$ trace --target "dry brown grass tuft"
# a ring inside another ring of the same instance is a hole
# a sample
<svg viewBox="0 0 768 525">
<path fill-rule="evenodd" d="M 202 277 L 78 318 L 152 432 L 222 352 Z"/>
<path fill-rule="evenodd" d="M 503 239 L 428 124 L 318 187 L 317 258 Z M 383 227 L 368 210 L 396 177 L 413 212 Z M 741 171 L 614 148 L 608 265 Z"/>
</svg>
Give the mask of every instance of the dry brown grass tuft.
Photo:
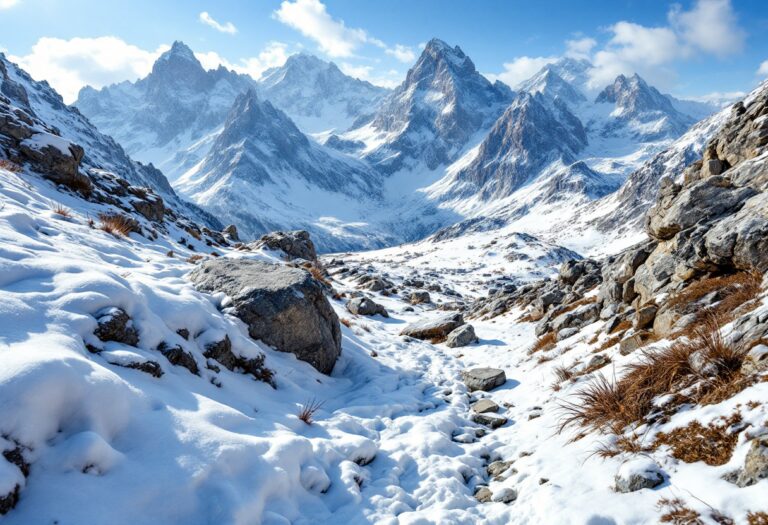
<svg viewBox="0 0 768 525">
<path fill-rule="evenodd" d="M 704 525 L 704 523 L 700 518 L 700 513 L 686 506 L 684 502 L 679 498 L 671 499 L 664 498 L 658 501 L 657 506 L 659 510 L 664 512 L 660 518 L 660 523 L 669 523 L 675 525 Z"/>
<path fill-rule="evenodd" d="M 0 168 L 15 174 L 21 173 L 23 167 L 9 160 L 5 159 L 0 159 Z"/>
<path fill-rule="evenodd" d="M 702 327 L 693 341 L 677 342 L 660 350 L 643 351 L 640 360 L 625 367 L 622 379 L 610 381 L 603 376 L 599 376 L 583 389 L 575 394 L 576 401 L 560 404 L 564 412 L 560 427 L 560 432 L 571 425 L 594 430 L 610 430 L 618 434 L 630 424 L 642 421 L 655 410 L 654 400 L 662 395 L 675 394 L 665 407 L 668 411 L 686 402 L 709 404 L 726 399 L 750 384 L 751 379 L 742 377 L 739 371 L 744 355 L 743 349 L 725 342 L 720 333 L 718 322 L 713 318 Z M 703 376 L 692 366 L 690 356 L 696 352 L 709 367 L 709 375 Z"/>
<path fill-rule="evenodd" d="M 330 286 L 330 283 L 327 277 L 326 271 L 319 262 L 310 264 L 306 268 L 310 273 L 313 277 L 313 278 L 322 283 Z"/>
<path fill-rule="evenodd" d="M 559 382 L 564 382 L 570 380 L 574 375 L 570 368 L 566 367 L 563 365 L 557 365 L 553 370 L 556 377 Z"/>
<path fill-rule="evenodd" d="M 710 306 L 705 306 L 696 311 L 696 320 L 685 329 L 675 334 L 674 337 L 689 336 L 697 327 L 706 322 L 708 318 L 715 316 L 723 323 L 729 322 L 741 315 L 755 308 L 758 304 L 757 298 L 761 290 L 761 276 L 751 272 L 739 272 L 734 274 L 705 278 L 697 281 L 670 297 L 666 306 L 670 308 L 682 307 L 695 303 L 713 292 L 719 292 L 723 299 Z"/>
<path fill-rule="evenodd" d="M 340 321 L 345 327 L 349 328 L 352 326 L 352 322 L 351 320 L 346 318 L 342 318 Z"/>
<path fill-rule="evenodd" d="M 556 334 L 552 331 L 537 339 L 537 340 L 531 347 L 528 351 L 528 354 L 531 355 L 539 351 L 551 349 L 555 345 L 556 341 Z"/>
<path fill-rule="evenodd" d="M 55 214 L 67 218 L 71 218 L 72 216 L 71 210 L 59 203 L 54 203 L 51 207 L 51 211 Z"/>
<path fill-rule="evenodd" d="M 570 312 L 580 307 L 585 305 L 590 304 L 597 302 L 597 296 L 592 296 L 588 297 L 584 297 L 565 306 L 561 309 L 557 311 L 557 315 L 561 315 L 565 313 Z"/>
<path fill-rule="evenodd" d="M 204 256 L 199 254 L 195 254 L 186 259 L 188 263 L 194 264 L 203 259 L 205 257 Z"/>
<path fill-rule="evenodd" d="M 314 399 L 310 399 L 310 400 L 303 404 L 301 409 L 298 415 L 298 418 L 308 425 L 310 425 L 314 422 L 313 418 L 316 412 L 323 406 L 324 402 L 319 402 Z"/>
<path fill-rule="evenodd" d="M 760 512 L 748 512 L 747 517 L 747 521 L 748 525 L 768 525 L 768 512 L 758 511 Z"/>
<path fill-rule="evenodd" d="M 133 223 L 129 217 L 116 213 L 102 213 L 98 215 L 100 223 L 98 227 L 102 230 L 115 236 L 120 236 L 127 237 L 133 229 Z"/>
<path fill-rule="evenodd" d="M 632 327 L 632 321 L 629 319 L 624 319 L 615 326 L 608 334 L 621 333 L 627 330 Z"/>
<path fill-rule="evenodd" d="M 621 334 L 607 338 L 598 348 L 593 350 L 593 352 L 597 353 L 608 349 L 616 345 L 620 342 L 622 338 Z"/>
<path fill-rule="evenodd" d="M 596 451 L 595 454 L 602 458 L 609 458 L 617 456 L 623 453 L 636 454 L 642 454 L 647 453 L 652 450 L 650 447 L 641 445 L 637 435 L 633 434 L 631 436 L 619 435 L 613 443 L 607 444 L 601 444 Z"/>
<path fill-rule="evenodd" d="M 677 428 L 667 433 L 660 432 L 656 436 L 654 447 L 666 445 L 671 448 L 673 457 L 687 463 L 702 461 L 711 466 L 718 466 L 727 463 L 730 459 L 738 440 L 738 426 L 742 419 L 740 413 L 736 412 L 727 418 L 721 418 L 721 421 L 711 423 L 706 426 L 697 421 L 693 421 L 684 427 Z"/>
</svg>

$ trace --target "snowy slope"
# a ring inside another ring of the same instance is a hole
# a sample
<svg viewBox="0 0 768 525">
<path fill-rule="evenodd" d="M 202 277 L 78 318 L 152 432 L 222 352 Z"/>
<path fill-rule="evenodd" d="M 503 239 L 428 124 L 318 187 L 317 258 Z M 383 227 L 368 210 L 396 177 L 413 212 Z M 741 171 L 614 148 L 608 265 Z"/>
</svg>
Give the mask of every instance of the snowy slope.
<svg viewBox="0 0 768 525">
<path fill-rule="evenodd" d="M 205 153 L 211 134 L 220 127 L 237 96 L 255 84 L 250 77 L 233 72 L 221 67 L 215 70 L 206 71 L 188 46 L 177 40 L 170 50 L 159 57 L 148 76 L 134 83 L 127 81 L 97 90 L 87 87 L 81 91 L 74 105 L 102 131 L 112 136 L 136 159 L 153 164 L 164 172 L 172 182 Z"/>
<path fill-rule="evenodd" d="M 258 94 L 286 113 L 303 132 L 312 134 L 322 132 L 343 131 L 350 127 L 357 119 L 373 113 L 381 99 L 385 96 L 388 90 L 348 76 L 341 72 L 335 64 L 326 62 L 306 53 L 300 53 L 290 56 L 284 65 L 265 71 L 258 81 Z"/>
</svg>

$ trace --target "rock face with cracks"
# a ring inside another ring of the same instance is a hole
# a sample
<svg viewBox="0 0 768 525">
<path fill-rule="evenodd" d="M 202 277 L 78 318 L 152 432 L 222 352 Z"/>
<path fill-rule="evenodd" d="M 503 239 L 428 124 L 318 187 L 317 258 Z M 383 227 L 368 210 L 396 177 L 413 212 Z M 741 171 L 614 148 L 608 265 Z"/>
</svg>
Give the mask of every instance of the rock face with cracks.
<svg viewBox="0 0 768 525">
<path fill-rule="evenodd" d="M 323 292 L 323 287 L 305 270 L 259 261 L 242 259 L 216 259 L 204 263 L 192 272 L 190 278 L 199 290 L 211 293 L 222 292 L 231 299 L 233 314 L 247 324 L 251 338 L 258 339 L 280 351 L 292 353 L 299 359 L 309 363 L 322 373 L 330 374 L 341 351 L 341 332 L 338 318 L 332 309 Z"/>
</svg>

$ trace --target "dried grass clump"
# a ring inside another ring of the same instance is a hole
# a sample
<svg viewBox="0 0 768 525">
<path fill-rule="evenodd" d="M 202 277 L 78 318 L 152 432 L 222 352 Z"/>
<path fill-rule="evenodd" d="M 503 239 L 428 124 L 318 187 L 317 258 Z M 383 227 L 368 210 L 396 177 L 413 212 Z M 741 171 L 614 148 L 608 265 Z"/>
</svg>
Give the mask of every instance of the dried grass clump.
<svg viewBox="0 0 768 525">
<path fill-rule="evenodd" d="M 557 311 L 557 315 L 561 315 L 575 310 L 580 307 L 585 305 L 590 304 L 597 302 L 597 296 L 584 297 L 565 306 L 561 309 Z"/>
<path fill-rule="evenodd" d="M 660 523 L 669 523 L 673 525 L 704 525 L 704 523 L 700 518 L 700 513 L 686 506 L 684 502 L 679 498 L 671 499 L 664 498 L 658 501 L 657 506 L 659 510 L 664 512 L 660 518 Z"/>
<path fill-rule="evenodd" d="M 52 213 L 67 218 L 71 218 L 72 216 L 71 210 L 59 203 L 54 203 L 51 208 Z"/>
<path fill-rule="evenodd" d="M 313 418 L 315 414 L 324 404 L 324 402 L 319 402 L 314 399 L 310 399 L 310 400 L 303 404 L 301 409 L 298 415 L 298 418 L 308 425 L 312 424 L 314 420 Z"/>
<path fill-rule="evenodd" d="M 747 517 L 747 521 L 748 525 L 768 525 L 768 513 L 761 511 L 759 512 L 748 512 Z"/>
<path fill-rule="evenodd" d="M 531 355 L 539 351 L 548 350 L 556 344 L 556 336 L 555 332 L 551 331 L 538 339 L 531 347 L 528 351 L 528 354 Z"/>
<path fill-rule="evenodd" d="M 597 353 L 608 349 L 620 343 L 622 336 L 621 334 L 614 336 L 610 337 L 605 341 L 597 348 L 592 351 Z"/>
<path fill-rule="evenodd" d="M 98 215 L 99 221 L 99 228 L 102 230 L 115 236 L 120 236 L 127 237 L 133 229 L 133 223 L 131 219 L 124 215 L 116 213 L 102 213 Z"/>
<path fill-rule="evenodd" d="M 624 319 L 616 325 L 613 329 L 609 331 L 609 334 L 621 333 L 627 330 L 632 327 L 632 321 L 629 319 Z"/>
<path fill-rule="evenodd" d="M 710 293 L 719 292 L 724 298 L 710 306 L 702 307 L 696 314 L 696 320 L 689 327 L 687 331 L 679 332 L 675 336 L 690 335 L 691 330 L 703 323 L 711 316 L 715 316 L 720 319 L 722 323 L 726 323 L 755 308 L 758 304 L 757 298 L 761 290 L 761 276 L 751 272 L 739 272 L 734 274 L 705 278 L 697 281 L 670 297 L 666 304 L 667 308 L 684 307 L 699 301 Z"/>
<path fill-rule="evenodd" d="M 751 379 L 742 377 L 740 369 L 745 353 L 742 348 L 728 343 L 723 340 L 717 319 L 712 318 L 697 331 L 694 340 L 679 342 L 658 350 L 644 350 L 640 360 L 625 367 L 622 379 L 610 381 L 603 376 L 599 376 L 583 389 L 575 394 L 576 400 L 561 404 L 564 414 L 560 426 L 560 431 L 572 426 L 595 430 L 610 430 L 618 434 L 629 425 L 643 420 L 655 410 L 654 400 L 663 395 L 676 394 L 667 405 L 668 410 L 687 402 L 710 404 L 722 401 L 749 385 Z M 709 375 L 703 376 L 692 367 L 690 357 L 695 351 L 700 355 L 702 361 L 715 367 L 710 367 Z"/>
<path fill-rule="evenodd" d="M 320 263 L 313 263 L 306 268 L 310 273 L 314 279 L 326 285 L 330 286 L 330 283 L 326 275 L 326 271 L 325 270 Z"/>
<path fill-rule="evenodd" d="M 195 254 L 186 259 L 188 263 L 194 264 L 203 259 L 205 257 L 204 256 L 199 254 Z"/>
<path fill-rule="evenodd" d="M 350 319 L 346 318 L 341 318 L 343 319 L 340 319 L 341 324 L 348 328 L 351 328 L 352 324 L 352 322 Z"/>
<path fill-rule="evenodd" d="M 0 159 L 0 169 L 2 169 L 16 174 L 21 173 L 22 169 L 20 165 L 13 162 L 7 159 Z"/>
<path fill-rule="evenodd" d="M 684 427 L 677 428 L 667 433 L 660 432 L 656 436 L 654 447 L 666 445 L 671 448 L 673 457 L 687 463 L 702 461 L 711 466 L 718 466 L 727 463 L 730 459 L 738 440 L 738 424 L 742 421 L 741 414 L 737 412 L 727 418 L 721 418 L 721 421 L 709 423 L 706 427 L 697 421 L 693 421 Z"/>
<path fill-rule="evenodd" d="M 562 365 L 557 365 L 553 370 L 556 377 L 559 382 L 564 382 L 570 380 L 574 375 L 570 368 L 566 367 Z"/>
</svg>

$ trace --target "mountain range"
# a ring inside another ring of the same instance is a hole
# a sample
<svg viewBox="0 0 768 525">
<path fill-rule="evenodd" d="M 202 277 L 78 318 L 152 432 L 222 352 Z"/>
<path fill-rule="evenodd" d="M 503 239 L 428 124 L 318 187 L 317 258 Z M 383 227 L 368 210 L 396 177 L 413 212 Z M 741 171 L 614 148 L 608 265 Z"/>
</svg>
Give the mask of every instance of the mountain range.
<svg viewBox="0 0 768 525">
<path fill-rule="evenodd" d="M 274 229 L 304 228 L 315 234 L 321 251 L 377 247 L 419 239 L 441 228 L 470 219 L 492 219 L 496 224 L 513 225 L 558 210 L 572 216 L 617 192 L 637 178 L 632 175 L 674 143 L 702 116 L 718 108 L 664 95 L 637 75 L 620 75 L 596 94 L 588 86 L 590 62 L 566 57 L 544 67 L 532 77 L 513 88 L 483 76 L 462 49 L 435 38 L 428 42 L 400 85 L 390 91 L 347 76 L 335 65 L 306 54 L 292 55 L 283 66 L 268 70 L 257 80 L 221 67 L 206 71 L 189 47 L 178 41 L 158 59 L 148 77 L 99 89 L 83 88 L 75 106 L 101 130 L 114 137 L 133 156 L 162 170 L 177 190 L 194 203 L 238 225 L 246 236 L 254 237 Z M 538 232 L 549 239 L 560 240 L 559 230 Z"/>
</svg>

